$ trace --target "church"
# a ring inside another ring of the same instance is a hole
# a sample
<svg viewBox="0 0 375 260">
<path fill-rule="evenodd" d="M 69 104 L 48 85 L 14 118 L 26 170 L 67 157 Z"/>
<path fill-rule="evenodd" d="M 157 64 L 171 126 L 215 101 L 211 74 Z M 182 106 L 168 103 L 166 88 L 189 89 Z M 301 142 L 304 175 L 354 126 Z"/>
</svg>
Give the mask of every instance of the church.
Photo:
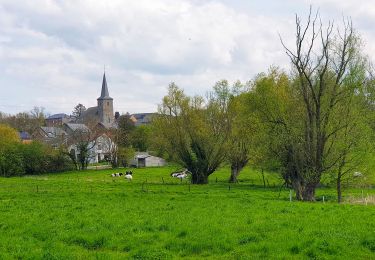
<svg viewBox="0 0 375 260">
<path fill-rule="evenodd" d="M 111 128 L 116 126 L 114 113 L 113 106 L 113 98 L 109 96 L 109 94 L 106 77 L 105 73 L 104 71 L 102 83 L 101 94 L 99 98 L 97 98 L 97 106 L 91 107 L 84 111 L 78 121 L 85 124 L 95 123 L 94 124 L 98 123 L 107 128 Z M 120 115 L 117 112 L 116 115 Z"/>
</svg>

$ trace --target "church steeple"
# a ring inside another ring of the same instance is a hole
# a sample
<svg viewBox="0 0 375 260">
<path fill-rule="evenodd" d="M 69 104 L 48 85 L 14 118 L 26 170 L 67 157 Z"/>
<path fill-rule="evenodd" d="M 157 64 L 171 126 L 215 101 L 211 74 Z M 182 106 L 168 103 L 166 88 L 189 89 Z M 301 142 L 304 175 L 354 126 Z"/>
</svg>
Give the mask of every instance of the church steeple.
<svg viewBox="0 0 375 260">
<path fill-rule="evenodd" d="M 103 77 L 101 93 L 101 96 L 97 99 L 98 105 L 98 112 L 99 120 L 102 124 L 106 125 L 110 125 L 112 124 L 114 120 L 113 107 L 113 98 L 110 97 L 109 94 L 106 78 L 105 72 L 104 71 Z"/>
<path fill-rule="evenodd" d="M 102 85 L 101 93 L 101 96 L 97 99 L 112 99 L 109 95 L 109 93 L 107 85 L 106 76 L 104 71 Z"/>
</svg>

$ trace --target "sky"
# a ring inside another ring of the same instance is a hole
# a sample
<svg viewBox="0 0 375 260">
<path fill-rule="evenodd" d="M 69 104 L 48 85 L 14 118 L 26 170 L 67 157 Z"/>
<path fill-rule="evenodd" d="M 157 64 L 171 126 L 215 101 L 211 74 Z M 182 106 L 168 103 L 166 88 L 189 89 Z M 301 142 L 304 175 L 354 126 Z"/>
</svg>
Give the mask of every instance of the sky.
<svg viewBox="0 0 375 260">
<path fill-rule="evenodd" d="M 333 20 L 339 25 L 344 17 L 350 17 L 364 44 L 364 53 L 375 62 L 375 0 L 360 1 L 356 0 L 188 0 L 113 0 L 109 1 L 89 0 L 0 0 L 0 111 L 13 114 L 31 110 L 34 106 L 43 107 L 47 113 L 71 113 L 75 105 L 82 103 L 87 107 L 96 106 L 96 100 L 100 95 L 104 66 L 110 95 L 114 100 L 114 110 L 123 113 L 155 112 L 170 83 L 174 82 L 189 95 L 204 94 L 219 80 L 226 79 L 230 82 L 250 80 L 258 73 L 267 71 L 270 66 L 278 66 L 286 70 L 290 69 L 289 61 L 280 42 L 279 34 L 287 45 L 293 47 L 295 14 L 306 19 L 311 3 L 314 9 L 319 9 L 323 23 Z"/>
</svg>

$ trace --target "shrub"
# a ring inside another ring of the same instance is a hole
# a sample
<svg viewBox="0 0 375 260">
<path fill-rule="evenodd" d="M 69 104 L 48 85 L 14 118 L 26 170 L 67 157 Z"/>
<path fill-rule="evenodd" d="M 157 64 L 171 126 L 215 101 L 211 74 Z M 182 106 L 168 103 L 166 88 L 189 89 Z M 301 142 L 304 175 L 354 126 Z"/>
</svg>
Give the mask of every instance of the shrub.
<svg viewBox="0 0 375 260">
<path fill-rule="evenodd" d="M 22 145 L 20 144 L 14 144 L 12 145 L 8 145 L 1 150 L 0 153 L 0 171 L 2 176 L 6 177 L 23 175 L 25 173 L 24 162 L 22 154 Z"/>
</svg>

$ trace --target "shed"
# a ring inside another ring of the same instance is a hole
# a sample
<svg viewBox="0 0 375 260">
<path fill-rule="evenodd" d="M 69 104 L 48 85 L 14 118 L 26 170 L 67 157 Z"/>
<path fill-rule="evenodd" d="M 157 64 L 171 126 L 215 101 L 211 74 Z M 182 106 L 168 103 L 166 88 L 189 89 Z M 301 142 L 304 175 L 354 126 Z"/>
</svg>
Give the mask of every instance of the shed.
<svg viewBox="0 0 375 260">
<path fill-rule="evenodd" d="M 166 161 L 162 158 L 154 156 L 151 155 L 146 152 L 137 152 L 134 157 L 134 158 L 131 163 L 131 165 L 137 167 L 137 168 L 148 167 L 166 166 Z"/>
</svg>

